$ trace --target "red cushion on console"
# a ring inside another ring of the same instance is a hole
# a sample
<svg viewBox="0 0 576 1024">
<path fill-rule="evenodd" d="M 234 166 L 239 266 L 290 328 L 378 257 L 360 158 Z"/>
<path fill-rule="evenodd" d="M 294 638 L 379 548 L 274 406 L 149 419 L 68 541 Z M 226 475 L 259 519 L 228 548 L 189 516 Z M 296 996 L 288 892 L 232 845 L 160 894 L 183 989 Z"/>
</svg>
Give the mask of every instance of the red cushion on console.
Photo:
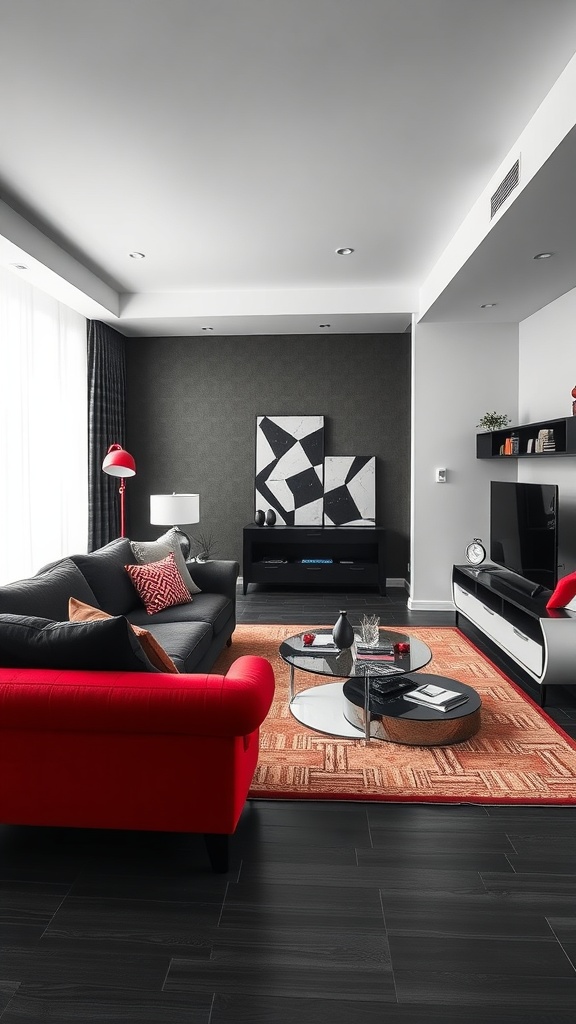
<svg viewBox="0 0 576 1024">
<path fill-rule="evenodd" d="M 550 609 L 561 608 L 565 608 L 570 601 L 576 596 L 576 571 L 559 580 L 555 589 L 547 603 L 546 607 Z"/>
<path fill-rule="evenodd" d="M 148 614 L 153 614 L 169 607 L 190 602 L 191 598 L 190 592 L 183 581 L 175 561 L 172 550 L 167 557 L 159 561 L 142 565 L 136 565 L 130 564 L 125 567 L 145 607 Z"/>
</svg>

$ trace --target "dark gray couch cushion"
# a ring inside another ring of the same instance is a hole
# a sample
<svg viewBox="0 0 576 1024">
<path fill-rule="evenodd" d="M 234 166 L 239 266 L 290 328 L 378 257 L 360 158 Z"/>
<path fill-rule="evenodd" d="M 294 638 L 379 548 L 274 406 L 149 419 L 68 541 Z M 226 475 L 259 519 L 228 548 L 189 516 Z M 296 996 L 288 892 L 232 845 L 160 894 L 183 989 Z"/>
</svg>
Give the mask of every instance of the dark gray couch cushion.
<svg viewBox="0 0 576 1024">
<path fill-rule="evenodd" d="M 180 672 L 196 672 L 196 667 L 208 651 L 213 638 L 213 629 L 208 623 L 202 622 L 193 623 L 148 621 L 148 629 L 169 655 Z"/>
<path fill-rule="evenodd" d="M 157 671 L 145 655 L 136 635 L 124 617 L 119 617 L 87 622 L 61 622 L 42 617 L 0 614 L 0 664 L 5 667 L 30 668 L 45 668 L 111 671 Z"/>
<path fill-rule="evenodd" d="M 131 549 L 130 541 L 126 538 L 119 538 L 87 555 L 72 555 L 72 559 L 82 572 L 96 596 L 96 603 L 104 610 L 114 616 L 125 615 L 135 608 L 142 607 L 142 603 L 124 567 L 127 564 L 136 564 L 136 559 Z"/>
<path fill-rule="evenodd" d="M 63 559 L 42 570 L 36 576 L 0 587 L 0 612 L 18 615 L 38 616 L 53 620 L 68 621 L 68 602 L 71 597 L 92 605 L 98 603 L 94 593 L 77 565 L 70 559 Z"/>
<path fill-rule="evenodd" d="M 159 623 L 178 622 L 183 624 L 202 622 L 208 623 L 213 627 L 213 631 L 216 636 L 229 620 L 233 607 L 229 599 L 219 594 L 200 593 L 195 596 L 192 602 L 167 608 L 150 616 L 143 607 L 128 613 L 127 617 L 131 623 L 150 629 L 152 623 Z"/>
</svg>

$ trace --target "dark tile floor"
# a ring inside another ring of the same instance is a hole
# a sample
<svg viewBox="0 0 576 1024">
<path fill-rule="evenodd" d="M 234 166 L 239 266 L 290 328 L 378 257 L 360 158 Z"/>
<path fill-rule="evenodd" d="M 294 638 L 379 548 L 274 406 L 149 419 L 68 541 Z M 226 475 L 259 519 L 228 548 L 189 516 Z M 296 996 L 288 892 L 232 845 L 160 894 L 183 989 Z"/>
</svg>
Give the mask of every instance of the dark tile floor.
<svg viewBox="0 0 576 1024">
<path fill-rule="evenodd" d="M 141 1024 L 382 1024 L 568 1024 L 576 1010 L 576 808 L 249 801 L 232 843 L 232 869 L 224 877 L 211 874 L 199 836 L 0 827 L 0 1019 L 3 1024 L 134 1022 Z M 252 593 L 239 598 L 239 622 L 288 622 L 301 625 L 333 622 L 338 609 L 379 611 L 383 623 L 400 626 L 452 623 L 451 614 L 408 613 L 403 591 L 386 596 Z"/>
</svg>

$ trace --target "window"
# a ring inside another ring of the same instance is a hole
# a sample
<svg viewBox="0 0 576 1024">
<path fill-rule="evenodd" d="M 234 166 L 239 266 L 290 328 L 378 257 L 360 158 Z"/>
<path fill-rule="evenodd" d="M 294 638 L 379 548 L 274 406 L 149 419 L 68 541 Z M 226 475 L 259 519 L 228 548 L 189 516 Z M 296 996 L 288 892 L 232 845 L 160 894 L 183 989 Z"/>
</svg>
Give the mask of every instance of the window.
<svg viewBox="0 0 576 1024">
<path fill-rule="evenodd" d="M 88 514 L 87 447 L 86 324 L 83 317 L 9 272 L 0 268 L 0 584 L 31 575 L 48 562 L 68 554 L 86 551 Z"/>
</svg>

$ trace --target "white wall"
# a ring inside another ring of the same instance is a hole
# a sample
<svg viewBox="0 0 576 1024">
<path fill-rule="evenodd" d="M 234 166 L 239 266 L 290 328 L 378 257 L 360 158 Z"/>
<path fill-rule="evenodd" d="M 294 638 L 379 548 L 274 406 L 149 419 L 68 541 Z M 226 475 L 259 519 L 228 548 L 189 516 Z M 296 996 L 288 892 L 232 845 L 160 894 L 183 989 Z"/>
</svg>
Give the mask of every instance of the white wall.
<svg viewBox="0 0 576 1024">
<path fill-rule="evenodd" d="M 519 324 L 519 424 L 572 415 L 571 389 L 576 386 L 576 289 L 573 289 Z M 518 460 L 518 479 L 530 482 L 556 483 L 559 487 L 559 553 L 560 575 L 576 570 L 576 458 L 539 459 L 533 462 L 528 459 Z"/>
<path fill-rule="evenodd" d="M 409 608 L 451 610 L 451 565 L 465 562 L 464 548 L 474 536 L 488 541 L 489 479 L 516 479 L 518 460 L 507 462 L 476 459 L 476 425 L 483 414 L 489 411 L 507 413 L 514 423 L 518 422 L 518 324 L 445 324 L 413 323 L 412 350 L 412 472 L 411 495 L 411 592 Z M 437 466 L 448 470 L 447 484 L 437 484 L 434 479 Z"/>
</svg>

